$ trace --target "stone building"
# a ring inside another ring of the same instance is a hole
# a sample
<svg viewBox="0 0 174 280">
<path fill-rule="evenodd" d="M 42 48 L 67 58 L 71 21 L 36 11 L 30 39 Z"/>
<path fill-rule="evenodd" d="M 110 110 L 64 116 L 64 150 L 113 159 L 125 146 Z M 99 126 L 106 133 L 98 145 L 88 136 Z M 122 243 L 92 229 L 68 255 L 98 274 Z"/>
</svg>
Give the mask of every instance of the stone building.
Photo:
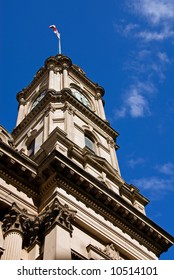
<svg viewBox="0 0 174 280">
<path fill-rule="evenodd" d="M 149 202 L 139 191 L 135 186 L 127 184 L 120 174 L 116 151 L 118 147 L 116 143 L 118 132 L 111 127 L 106 119 L 103 103 L 104 89 L 89 79 L 81 68 L 72 63 L 71 59 L 63 55 L 57 55 L 46 60 L 44 66 L 39 69 L 31 83 L 23 90 L 16 95 L 19 105 L 17 123 L 11 134 L 4 128 L 0 126 L 0 254 L 2 260 L 67 259 L 116 259 L 147 260 L 156 259 L 173 244 L 174 238 L 146 216 L 145 207 Z"/>
</svg>

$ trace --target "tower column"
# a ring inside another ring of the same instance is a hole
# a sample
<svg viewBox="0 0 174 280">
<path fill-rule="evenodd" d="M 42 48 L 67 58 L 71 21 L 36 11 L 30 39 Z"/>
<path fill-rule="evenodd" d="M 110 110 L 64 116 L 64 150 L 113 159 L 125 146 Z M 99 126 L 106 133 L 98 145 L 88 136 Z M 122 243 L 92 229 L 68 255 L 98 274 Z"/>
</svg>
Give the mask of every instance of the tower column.
<svg viewBox="0 0 174 280">
<path fill-rule="evenodd" d="M 22 121 L 25 116 L 25 101 L 23 97 L 21 99 L 20 97 L 19 103 L 20 101 L 19 106 L 18 115 L 16 125 L 17 125 Z"/>
<path fill-rule="evenodd" d="M 52 67 L 48 67 L 50 68 L 49 71 L 49 83 L 48 88 L 50 89 L 54 89 L 54 74 L 53 65 Z"/>
<path fill-rule="evenodd" d="M 73 115 L 74 112 L 72 107 L 67 101 L 65 104 L 65 130 L 69 139 L 73 141 L 74 135 L 74 130 Z"/>
<path fill-rule="evenodd" d="M 69 86 L 68 70 L 68 67 L 65 63 L 63 66 L 63 88 L 68 88 Z"/>
<path fill-rule="evenodd" d="M 100 117 L 104 120 L 106 120 L 105 112 L 103 107 L 102 98 L 100 92 L 98 92 L 96 96 L 97 102 L 98 100 L 99 109 Z"/>
<path fill-rule="evenodd" d="M 117 158 L 115 150 L 115 145 L 116 145 L 114 141 L 113 140 L 113 139 L 108 138 L 107 140 L 110 152 L 112 166 L 119 172 L 120 175 L 120 171 Z"/>
</svg>

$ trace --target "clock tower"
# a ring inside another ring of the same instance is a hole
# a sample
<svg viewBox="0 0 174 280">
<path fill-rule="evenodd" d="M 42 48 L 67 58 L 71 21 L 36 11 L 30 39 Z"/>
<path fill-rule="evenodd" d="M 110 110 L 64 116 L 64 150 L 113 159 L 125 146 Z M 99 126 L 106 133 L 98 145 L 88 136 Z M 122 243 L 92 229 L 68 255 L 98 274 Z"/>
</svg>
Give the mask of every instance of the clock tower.
<svg viewBox="0 0 174 280">
<path fill-rule="evenodd" d="M 71 59 L 63 55 L 57 55 L 46 60 L 43 67 L 39 69 L 31 83 L 17 95 L 19 106 L 16 126 L 10 135 L 2 126 L 0 131 L 1 143 L 1 194 L 0 202 L 1 218 L 0 244 L 2 259 L 152 259 L 156 259 L 172 245 L 174 241 L 173 237 L 158 226 L 146 216 L 145 207 L 149 202 L 139 191 L 135 186 L 127 184 L 121 176 L 116 153 L 118 146 L 116 142 L 118 134 L 110 125 L 105 116 L 103 96 L 105 92 L 103 88 L 89 79 L 81 68 L 72 63 Z M 17 244 L 12 248 L 11 243 Z"/>
</svg>

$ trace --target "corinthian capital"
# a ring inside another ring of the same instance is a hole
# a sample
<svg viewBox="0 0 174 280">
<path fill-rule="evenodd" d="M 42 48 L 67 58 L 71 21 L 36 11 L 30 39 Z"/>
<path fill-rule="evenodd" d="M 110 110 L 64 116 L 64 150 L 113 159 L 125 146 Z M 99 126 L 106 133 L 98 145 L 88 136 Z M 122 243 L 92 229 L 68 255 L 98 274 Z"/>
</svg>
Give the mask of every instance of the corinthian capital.
<svg viewBox="0 0 174 280">
<path fill-rule="evenodd" d="M 56 224 L 58 224 L 70 232 L 70 234 L 71 234 L 73 230 L 72 223 L 75 217 L 76 211 L 70 210 L 68 205 L 66 204 L 62 205 L 58 200 L 57 198 L 56 198 L 51 205 L 47 207 L 43 217 L 43 223 L 45 230 L 46 231 Z"/>
</svg>

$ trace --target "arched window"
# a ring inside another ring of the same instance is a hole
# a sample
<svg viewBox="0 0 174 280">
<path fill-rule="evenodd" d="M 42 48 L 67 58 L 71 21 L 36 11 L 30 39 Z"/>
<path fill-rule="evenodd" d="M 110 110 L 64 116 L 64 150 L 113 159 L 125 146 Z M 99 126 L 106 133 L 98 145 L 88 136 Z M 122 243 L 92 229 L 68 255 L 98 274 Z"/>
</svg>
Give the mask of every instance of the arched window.
<svg viewBox="0 0 174 280">
<path fill-rule="evenodd" d="M 94 139 L 90 136 L 86 134 L 85 135 L 85 146 L 92 151 L 95 152 L 95 143 Z"/>
</svg>

